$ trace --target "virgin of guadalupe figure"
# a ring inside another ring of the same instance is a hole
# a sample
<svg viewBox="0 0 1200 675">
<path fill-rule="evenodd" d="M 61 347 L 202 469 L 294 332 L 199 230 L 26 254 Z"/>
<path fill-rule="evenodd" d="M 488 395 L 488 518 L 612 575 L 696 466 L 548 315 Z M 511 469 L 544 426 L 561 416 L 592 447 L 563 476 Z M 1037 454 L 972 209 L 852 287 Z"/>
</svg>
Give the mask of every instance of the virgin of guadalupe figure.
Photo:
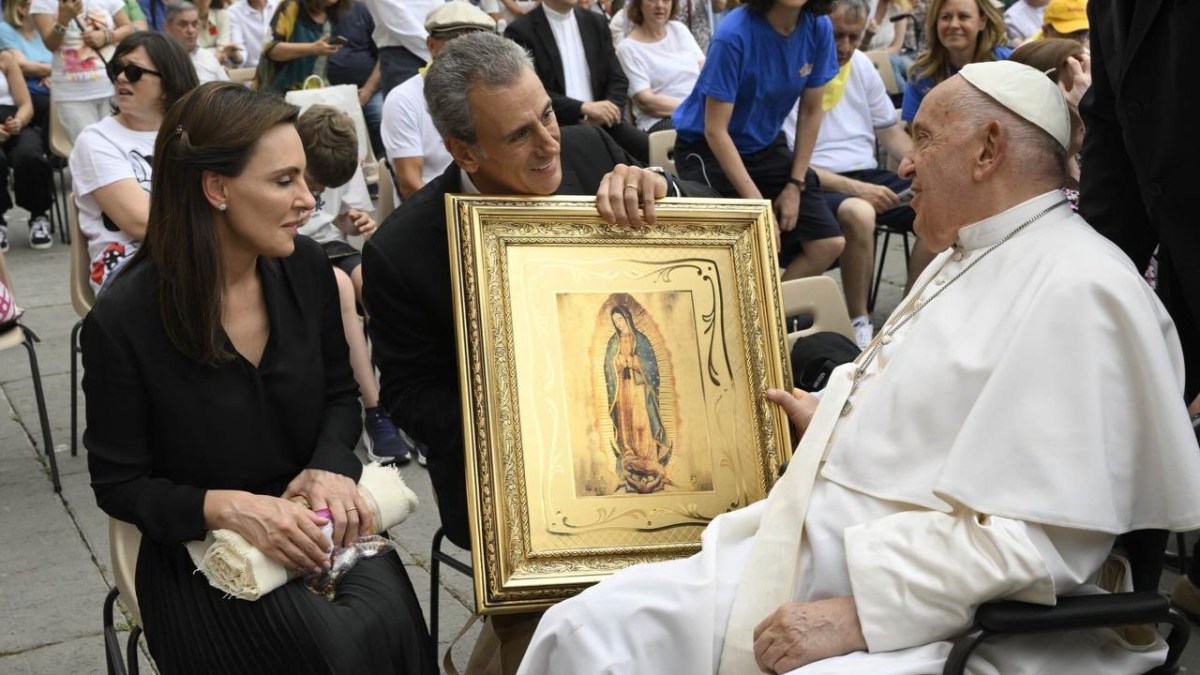
<svg viewBox="0 0 1200 675">
<path fill-rule="evenodd" d="M 617 304 L 609 314 L 615 331 L 607 345 L 604 367 L 608 398 L 609 413 L 614 429 L 614 452 L 617 462 L 617 472 L 625 481 L 616 491 L 645 494 L 663 490 L 670 482 L 666 475 L 666 469 L 672 450 L 660 413 L 659 396 L 660 378 L 657 358 L 650 340 L 636 329 L 631 312 L 625 305 Z"/>
</svg>

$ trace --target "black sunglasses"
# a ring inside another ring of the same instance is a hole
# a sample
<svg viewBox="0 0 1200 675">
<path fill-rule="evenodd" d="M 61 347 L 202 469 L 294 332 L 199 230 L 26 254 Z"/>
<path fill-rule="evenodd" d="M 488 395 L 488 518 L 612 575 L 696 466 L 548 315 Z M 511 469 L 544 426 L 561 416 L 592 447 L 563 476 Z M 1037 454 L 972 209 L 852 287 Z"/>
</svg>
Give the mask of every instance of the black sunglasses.
<svg viewBox="0 0 1200 675">
<path fill-rule="evenodd" d="M 133 63 L 119 63 L 112 61 L 107 64 L 107 70 L 108 78 L 114 83 L 123 72 L 128 83 L 136 83 L 146 74 L 162 77 L 161 73 L 156 71 L 145 68 Z"/>
</svg>

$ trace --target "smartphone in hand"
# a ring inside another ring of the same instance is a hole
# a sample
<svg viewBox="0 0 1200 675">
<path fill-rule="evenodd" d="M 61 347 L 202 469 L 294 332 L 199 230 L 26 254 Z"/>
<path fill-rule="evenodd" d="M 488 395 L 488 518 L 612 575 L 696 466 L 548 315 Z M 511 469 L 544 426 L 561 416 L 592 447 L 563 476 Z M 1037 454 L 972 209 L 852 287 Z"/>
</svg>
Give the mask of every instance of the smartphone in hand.
<svg viewBox="0 0 1200 675">
<path fill-rule="evenodd" d="M 348 38 L 342 35 L 340 35 L 331 37 L 328 41 L 328 44 L 338 46 L 345 46 L 348 42 Z"/>
</svg>

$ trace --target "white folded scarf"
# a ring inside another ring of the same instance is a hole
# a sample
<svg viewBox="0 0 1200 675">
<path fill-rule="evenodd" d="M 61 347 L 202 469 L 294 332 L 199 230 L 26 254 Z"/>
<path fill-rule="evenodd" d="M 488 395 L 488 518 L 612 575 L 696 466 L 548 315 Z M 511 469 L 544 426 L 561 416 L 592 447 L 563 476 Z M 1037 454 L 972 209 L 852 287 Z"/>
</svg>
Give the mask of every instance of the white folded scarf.
<svg viewBox="0 0 1200 675">
<path fill-rule="evenodd" d="M 295 576 L 294 572 L 269 558 L 237 533 L 226 529 L 209 531 L 204 541 L 187 542 L 186 547 L 198 571 L 202 572 L 212 586 L 236 598 L 253 601 L 282 586 Z M 359 494 L 367 504 L 376 532 L 383 532 L 402 523 L 418 507 L 418 498 L 406 484 L 395 467 L 373 463 L 364 467 L 358 484 Z"/>
</svg>

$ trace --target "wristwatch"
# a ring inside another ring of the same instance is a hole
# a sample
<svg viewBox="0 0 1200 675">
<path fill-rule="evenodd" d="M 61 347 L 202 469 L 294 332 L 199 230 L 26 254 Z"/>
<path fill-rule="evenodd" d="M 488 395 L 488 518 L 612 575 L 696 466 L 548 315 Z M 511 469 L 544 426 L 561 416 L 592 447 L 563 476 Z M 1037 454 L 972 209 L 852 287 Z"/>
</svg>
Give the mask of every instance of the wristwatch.
<svg viewBox="0 0 1200 675">
<path fill-rule="evenodd" d="M 791 176 L 789 176 L 787 180 L 788 183 L 797 187 L 800 192 L 803 193 L 806 191 L 806 185 L 804 181 Z"/>
<path fill-rule="evenodd" d="M 668 196 L 679 197 L 680 193 L 677 185 L 673 182 L 668 173 L 662 166 L 646 166 L 645 170 L 653 172 L 663 177 L 667 185 L 668 191 Z"/>
<path fill-rule="evenodd" d="M 63 25 L 57 22 L 56 21 L 52 27 L 52 32 L 58 35 L 65 35 L 67 28 Z"/>
</svg>

